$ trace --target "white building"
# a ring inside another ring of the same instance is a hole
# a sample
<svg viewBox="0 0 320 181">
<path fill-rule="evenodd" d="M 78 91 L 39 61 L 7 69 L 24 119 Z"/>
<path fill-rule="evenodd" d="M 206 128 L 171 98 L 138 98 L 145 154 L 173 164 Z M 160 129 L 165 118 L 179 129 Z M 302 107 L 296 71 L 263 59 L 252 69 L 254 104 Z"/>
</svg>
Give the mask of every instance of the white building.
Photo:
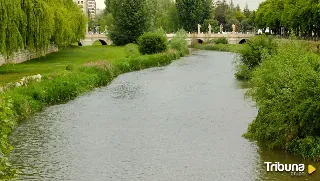
<svg viewBox="0 0 320 181">
<path fill-rule="evenodd" d="M 77 5 L 78 3 L 78 5 L 83 11 L 87 16 L 88 9 L 87 8 L 87 3 L 88 5 L 87 0 L 73 0 Z"/>
<path fill-rule="evenodd" d="M 96 15 L 96 4 L 95 0 L 72 0 L 77 4 L 78 4 L 81 8 L 88 18 L 94 18 Z"/>
<path fill-rule="evenodd" d="M 90 18 L 94 18 L 96 15 L 96 4 L 95 0 L 87 0 L 88 2 L 87 3 L 88 11 L 88 15 Z"/>
</svg>

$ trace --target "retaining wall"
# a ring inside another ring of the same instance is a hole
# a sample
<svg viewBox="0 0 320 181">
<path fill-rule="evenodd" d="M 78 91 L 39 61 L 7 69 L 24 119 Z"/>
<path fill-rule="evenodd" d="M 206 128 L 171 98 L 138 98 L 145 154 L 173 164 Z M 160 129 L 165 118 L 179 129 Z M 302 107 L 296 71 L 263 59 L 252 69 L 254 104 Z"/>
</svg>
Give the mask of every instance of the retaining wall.
<svg viewBox="0 0 320 181">
<path fill-rule="evenodd" d="M 20 50 L 16 52 L 12 55 L 6 60 L 3 55 L 0 54 L 0 66 L 6 64 L 10 63 L 14 64 L 21 63 L 25 61 L 26 61 L 43 56 L 47 54 L 48 54 L 59 51 L 58 50 L 58 46 L 52 44 L 48 46 L 47 51 L 40 54 L 38 53 L 27 50 Z"/>
</svg>

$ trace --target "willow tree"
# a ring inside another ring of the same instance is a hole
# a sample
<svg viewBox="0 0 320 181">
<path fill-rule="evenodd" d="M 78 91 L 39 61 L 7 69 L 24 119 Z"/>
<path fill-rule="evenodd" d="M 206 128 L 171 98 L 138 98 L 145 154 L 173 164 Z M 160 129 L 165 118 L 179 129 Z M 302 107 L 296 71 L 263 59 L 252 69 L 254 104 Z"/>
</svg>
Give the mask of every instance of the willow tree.
<svg viewBox="0 0 320 181">
<path fill-rule="evenodd" d="M 4 0 L 0 0 L 0 53 L 4 55 L 5 57 L 9 54 L 10 54 L 16 50 L 24 47 L 23 39 L 19 31 L 20 27 L 20 26 L 23 22 L 21 21 L 23 16 L 23 13 L 20 6 L 21 2 L 21 0 L 9 0 L 11 1 Z"/>
<path fill-rule="evenodd" d="M 26 49 L 41 53 L 47 49 L 47 47 L 50 43 L 54 43 L 60 46 L 64 46 L 72 43 L 84 37 L 86 20 L 85 16 L 81 9 L 71 0 L 0 0 L 0 54 L 4 55 L 6 58 L 14 52 L 22 49 Z"/>
</svg>

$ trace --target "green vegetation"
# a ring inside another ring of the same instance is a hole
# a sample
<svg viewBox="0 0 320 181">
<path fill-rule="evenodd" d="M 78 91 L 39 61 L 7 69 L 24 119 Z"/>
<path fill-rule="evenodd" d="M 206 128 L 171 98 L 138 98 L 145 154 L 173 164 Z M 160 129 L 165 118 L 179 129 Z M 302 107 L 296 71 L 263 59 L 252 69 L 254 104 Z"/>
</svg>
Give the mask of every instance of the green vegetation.
<svg viewBox="0 0 320 181">
<path fill-rule="evenodd" d="M 320 12 L 318 9 L 320 2 L 312 0 L 287 0 L 283 1 L 275 0 L 267 0 L 261 3 L 256 13 L 254 21 L 256 22 L 257 27 L 262 29 L 264 31 L 268 26 L 274 34 L 281 34 L 281 27 L 285 27 L 285 34 L 289 35 L 294 32 L 297 37 L 300 33 L 303 36 L 307 36 L 312 37 L 312 32 L 316 33 L 313 35 L 319 37 L 320 29 L 320 22 L 315 20 L 320 19 Z"/>
<path fill-rule="evenodd" d="M 216 40 L 215 41 L 216 44 L 228 44 L 228 40 L 224 37 L 220 37 L 222 38 L 219 38 Z"/>
<path fill-rule="evenodd" d="M 168 47 L 168 41 L 166 35 L 161 33 L 155 32 L 147 32 L 145 33 L 139 37 L 138 42 L 139 46 L 139 50 L 141 54 L 150 54 L 159 53 L 167 51 Z"/>
<path fill-rule="evenodd" d="M 84 37 L 86 20 L 85 16 L 79 7 L 71 0 L 36 0 L 38 1 L 30 0 L 14 0 L 10 1 L 4 0 L 0 0 L 0 52 L 6 58 L 14 52 L 20 49 L 26 49 L 38 52 L 40 54 L 44 52 L 49 44 L 54 42 L 56 44 L 60 46 L 66 46 Z"/>
<path fill-rule="evenodd" d="M 12 167 L 8 161 L 8 157 L 12 148 L 8 142 L 8 136 L 14 129 L 19 122 L 48 106 L 66 102 L 76 97 L 82 93 L 91 90 L 95 87 L 108 85 L 112 80 L 120 74 L 143 69 L 151 67 L 168 65 L 174 60 L 180 58 L 180 56 L 186 54 L 184 47 L 180 48 L 176 47 L 162 53 L 147 55 L 140 55 L 137 44 L 129 44 L 124 47 L 104 46 L 80 47 L 70 47 L 44 57 L 25 62 L 21 64 L 11 65 L 7 65 L 0 67 L 0 79 L 2 84 L 19 80 L 24 76 L 32 75 L 41 73 L 43 77 L 41 81 L 32 81 L 19 87 L 13 86 L 4 92 L 0 92 L 0 138 L 1 142 L 0 149 L 0 180 L 10 178 L 17 176 L 17 171 Z M 185 38 L 178 44 L 183 45 L 187 44 Z M 168 42 L 161 39 L 161 42 Z M 176 48 L 184 52 L 175 50 Z"/>
<path fill-rule="evenodd" d="M 112 14 L 114 18 L 114 23 L 109 31 L 109 35 L 115 45 L 124 45 L 130 43 L 136 43 L 138 38 L 146 31 L 148 30 L 148 12 L 146 8 L 146 0 L 115 0 L 114 4 L 116 11 Z"/>
<path fill-rule="evenodd" d="M 266 37 L 265 35 L 260 35 L 262 36 L 256 36 L 248 41 L 247 43 L 243 44 L 243 48 L 238 52 L 239 58 L 238 56 L 237 67 L 237 71 L 235 74 L 236 77 L 241 80 L 246 80 L 250 79 L 252 75 L 252 71 L 265 59 L 277 53 L 277 43 L 271 38 Z"/>
<path fill-rule="evenodd" d="M 208 50 L 219 51 L 232 52 L 236 53 L 240 52 L 243 47 L 243 45 L 239 44 L 198 44 L 193 47 L 201 50 Z"/>
<path fill-rule="evenodd" d="M 271 149 L 280 149 L 308 158 L 320 161 L 320 123 L 319 119 L 320 115 L 319 94 L 320 76 L 319 78 L 320 57 L 306 48 L 303 43 L 296 41 L 288 41 L 286 42 L 281 42 L 277 53 L 267 57 L 253 73 L 251 82 L 253 86 L 248 93 L 256 103 L 259 109 L 258 115 L 250 125 L 245 137 L 250 139 L 257 140 L 259 144 L 266 146 Z"/>
<path fill-rule="evenodd" d="M 178 13 L 180 22 L 182 26 L 186 31 L 190 32 L 194 32 L 197 27 L 197 24 L 203 24 L 204 20 L 209 19 L 211 19 L 212 16 L 213 2 L 212 0 L 176 0 L 176 6 Z"/>
<path fill-rule="evenodd" d="M 170 43 L 170 48 L 175 50 L 179 52 L 180 52 L 180 56 L 184 56 L 188 54 L 189 54 L 188 45 L 186 41 L 185 40 L 187 37 L 187 33 L 183 30 L 182 29 L 178 31 L 173 38 Z"/>
<path fill-rule="evenodd" d="M 131 43 L 126 45 L 125 46 L 125 51 L 127 56 L 125 57 L 136 57 L 141 55 L 139 51 L 139 46 L 136 44 Z"/>
<path fill-rule="evenodd" d="M 224 27 L 224 31 L 232 31 L 232 24 L 236 25 L 238 31 L 245 32 L 253 30 L 257 23 L 255 21 L 255 11 L 250 11 L 247 5 L 242 11 L 238 5 L 234 5 L 232 1 L 228 3 L 224 0 L 220 1 L 206 0 L 145 0 L 145 8 L 139 8 L 134 10 L 140 15 L 134 16 L 130 13 L 126 14 L 116 15 L 119 14 L 118 10 L 124 8 L 131 7 L 129 0 L 124 7 L 119 6 L 121 1 L 113 0 L 105 0 L 106 7 L 107 7 L 103 15 L 96 17 L 95 24 L 99 25 L 103 28 L 107 25 L 109 31 L 113 31 L 118 20 L 116 17 L 133 17 L 126 20 L 122 29 L 126 31 L 133 31 L 132 27 L 139 23 L 133 20 L 133 18 L 142 17 L 139 21 L 148 22 L 138 27 L 141 28 L 145 31 L 152 31 L 161 28 L 163 28 L 166 33 L 170 33 L 175 32 L 182 28 L 188 32 L 193 32 L 197 31 L 197 24 L 201 25 L 201 31 L 208 32 L 208 25 L 210 24 L 214 33 L 220 31 L 219 25 L 222 23 Z M 125 24 L 131 22 L 133 23 Z M 130 12 L 128 8 L 128 12 Z M 135 41 L 131 41 L 131 43 Z"/>
<path fill-rule="evenodd" d="M 77 46 L 63 49 L 58 52 L 47 55 L 47 56 L 35 59 L 19 64 L 8 64 L 0 67 L 0 86 L 3 86 L 7 83 L 11 82 L 15 82 L 19 80 L 23 77 L 33 75 L 40 74 L 44 76 L 48 76 L 55 77 L 62 74 L 67 74 L 71 73 L 65 69 L 69 65 L 76 66 L 76 67 L 80 66 L 84 63 L 90 61 L 103 60 L 107 60 L 113 62 L 118 59 L 126 56 L 126 54 L 123 47 L 107 46 L 98 46 L 76 47 Z"/>
</svg>

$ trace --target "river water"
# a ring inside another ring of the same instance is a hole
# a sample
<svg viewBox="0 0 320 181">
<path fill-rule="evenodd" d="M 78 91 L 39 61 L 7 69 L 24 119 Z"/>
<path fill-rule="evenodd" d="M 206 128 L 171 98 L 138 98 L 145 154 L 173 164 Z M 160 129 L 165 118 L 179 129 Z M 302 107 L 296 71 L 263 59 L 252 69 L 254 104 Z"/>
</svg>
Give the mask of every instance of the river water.
<svg viewBox="0 0 320 181">
<path fill-rule="evenodd" d="M 199 51 L 188 57 L 184 57 L 168 66 L 124 74 L 115 79 L 109 86 L 97 89 L 80 97 L 66 104 L 53 106 L 25 121 L 18 127 L 10 138 L 15 148 L 11 156 L 11 160 L 23 173 L 20 180 L 46 180 L 99 181 L 133 181 L 137 180 L 152 181 L 214 181 L 293 180 L 320 180 L 320 176 L 317 172 L 310 176 L 291 176 L 287 173 L 266 172 L 266 166 L 263 162 L 299 163 L 303 161 L 301 158 L 274 152 L 260 150 L 255 143 L 242 138 L 242 134 L 246 132 L 247 127 L 257 114 L 257 109 L 251 103 L 244 99 L 245 90 L 241 84 L 234 79 L 233 60 L 234 55 L 229 53 L 221 52 Z"/>
</svg>

